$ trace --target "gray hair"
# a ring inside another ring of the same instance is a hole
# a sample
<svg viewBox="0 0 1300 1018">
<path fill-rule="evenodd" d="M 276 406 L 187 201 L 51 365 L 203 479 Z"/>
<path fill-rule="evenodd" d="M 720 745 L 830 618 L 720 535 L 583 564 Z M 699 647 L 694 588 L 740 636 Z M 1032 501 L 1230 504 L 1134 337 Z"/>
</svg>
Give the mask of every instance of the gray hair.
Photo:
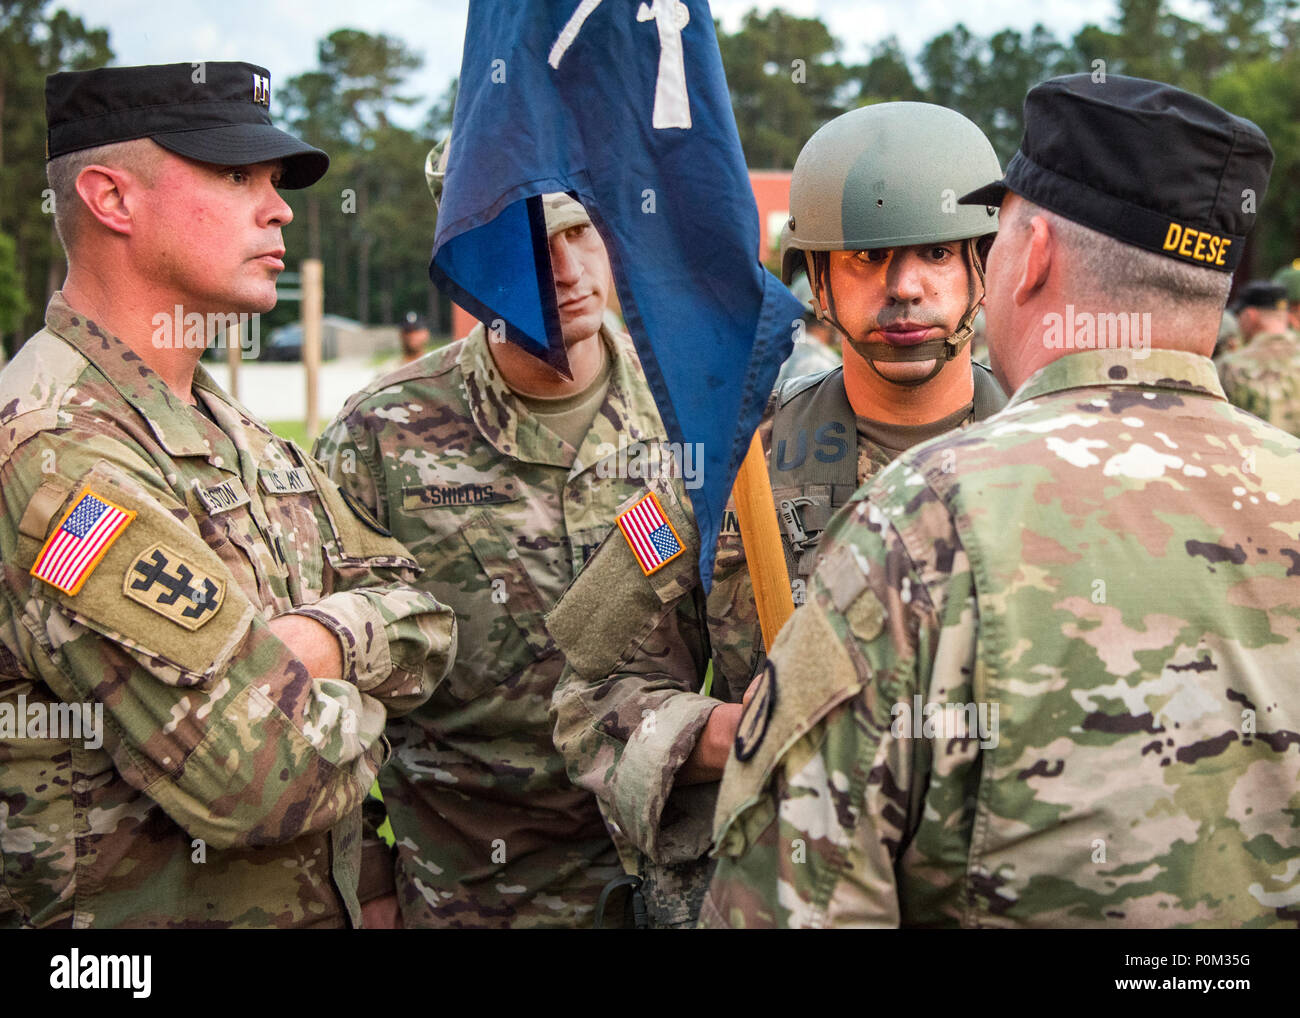
<svg viewBox="0 0 1300 1018">
<path fill-rule="evenodd" d="M 1216 316 L 1225 308 L 1232 281 L 1232 274 L 1181 262 L 1172 258 L 1136 247 L 1021 199 L 1017 226 L 1027 229 L 1031 216 L 1040 215 L 1046 219 L 1053 233 L 1072 254 L 1065 267 L 1067 281 L 1073 291 L 1082 295 L 1103 295 L 1110 300 L 1132 304 L 1153 304 L 1183 313 L 1213 312 Z"/>
<path fill-rule="evenodd" d="M 76 151 L 49 160 L 46 165 L 46 175 L 54 200 L 55 228 L 65 252 L 70 256 L 83 217 L 87 211 L 76 189 L 76 181 L 82 170 L 93 165 L 102 165 L 125 169 L 142 178 L 146 184 L 152 184 L 162 149 L 150 139 L 135 139 Z"/>
</svg>

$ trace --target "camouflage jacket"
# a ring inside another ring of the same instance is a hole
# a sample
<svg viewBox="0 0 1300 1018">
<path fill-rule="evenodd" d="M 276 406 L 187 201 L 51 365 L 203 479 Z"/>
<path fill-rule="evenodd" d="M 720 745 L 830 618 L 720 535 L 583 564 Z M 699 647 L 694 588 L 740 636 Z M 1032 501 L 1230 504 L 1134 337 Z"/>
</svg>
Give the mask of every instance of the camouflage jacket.
<svg viewBox="0 0 1300 1018">
<path fill-rule="evenodd" d="M 416 566 L 401 546 L 362 523 L 306 454 L 275 437 L 220 391 L 200 366 L 193 386 L 213 419 L 181 403 L 135 353 L 54 295 L 46 325 L 0 374 L 0 557 L 4 572 L 0 622 L 0 925 L 99 927 L 356 925 L 360 804 L 382 760 L 385 710 L 406 711 L 428 697 L 454 649 L 454 619 L 435 599 L 406 585 Z M 339 634 L 345 665 L 341 677 L 313 677 L 266 625 L 271 618 L 295 610 Z M 103 719 L 92 738 L 72 724 L 81 712 Z M 105 539 L 99 539 L 83 525 L 96 513 Z"/>
<path fill-rule="evenodd" d="M 619 477 L 617 448 L 632 442 L 663 442 L 664 431 L 629 338 L 602 330 L 613 367 L 606 399 L 578 451 L 545 429 L 506 386 L 490 354 L 484 330 L 479 325 L 465 339 L 425 356 L 352 397 L 316 449 L 332 475 L 394 531 L 425 569 L 421 585 L 454 608 L 460 623 L 459 654 L 447 680 L 424 707 L 388 727 L 395 758 L 379 779 L 398 846 L 397 885 L 406 926 L 590 926 L 599 891 L 622 871 L 593 796 L 570 782 L 551 737 L 550 701 L 564 662 L 542 620 L 614 523 L 616 510 L 645 491 L 644 481 Z M 677 495 L 665 485 L 659 495 L 670 505 Z"/>
<path fill-rule="evenodd" d="M 739 702 L 764 658 L 761 630 L 734 507 L 729 502 L 718 543 L 713 586 L 705 604 L 698 588 L 698 534 L 692 517 L 673 521 L 686 536 L 686 554 L 645 578 L 618 533 L 610 536 L 547 620 L 570 663 L 555 695 L 556 743 L 565 754 L 574 781 L 598 794 L 628 869 L 673 889 L 686 902 L 663 900 L 649 905 L 666 926 L 694 920 L 712 863 L 704 858 L 710 846 L 718 783 L 676 787 L 677 773 L 693 750 L 710 715 L 719 702 Z M 796 603 L 800 603 L 816 550 L 816 535 L 857 485 L 888 465 L 893 454 L 857 433 L 839 371 L 792 382 L 771 399 L 759 427 L 777 504 L 796 501 L 809 539 L 796 543 L 788 526 L 784 537 Z M 847 420 L 805 420 L 806 436 L 796 426 L 773 454 L 774 424 L 783 402 L 801 394 L 830 401 Z M 700 695 L 707 663 L 712 662 L 711 696 Z M 989 406 L 980 400 L 980 417 L 1005 401 L 998 389 Z M 821 474 L 809 473 L 804 462 L 820 466 Z M 850 484 L 830 484 L 841 473 Z M 679 470 L 670 483 L 683 485 Z M 847 458 L 856 439 L 856 457 Z"/>
<path fill-rule="evenodd" d="M 1254 337 L 1248 345 L 1222 358 L 1219 363 L 1219 370 L 1225 394 L 1232 403 L 1296 437 L 1300 437 L 1300 337 L 1293 333 L 1274 333 Z"/>
<path fill-rule="evenodd" d="M 748 709 L 722 783 L 716 823 L 719 865 L 701 916 L 707 926 L 1270 926 L 1300 922 L 1300 688 L 1293 679 L 1300 648 L 1300 442 L 1227 404 L 1208 358 L 1157 349 L 1141 360 L 1124 350 L 1067 354 L 1033 375 L 997 418 L 914 448 L 873 480 L 832 522 L 806 604 L 783 630 Z"/>
</svg>

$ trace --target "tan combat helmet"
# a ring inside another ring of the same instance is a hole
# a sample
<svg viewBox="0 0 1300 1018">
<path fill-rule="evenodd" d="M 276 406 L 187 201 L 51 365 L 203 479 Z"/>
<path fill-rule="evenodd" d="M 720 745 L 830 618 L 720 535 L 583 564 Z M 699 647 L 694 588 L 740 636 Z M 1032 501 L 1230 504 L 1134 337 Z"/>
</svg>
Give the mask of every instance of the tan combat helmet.
<svg viewBox="0 0 1300 1018">
<path fill-rule="evenodd" d="M 974 280 L 983 288 L 984 272 L 977 241 L 998 231 L 997 208 L 957 205 L 957 199 L 1002 174 L 993 146 L 974 123 L 951 109 L 926 103 L 898 102 L 867 106 L 838 116 L 819 129 L 801 150 L 792 175 L 789 220 L 781 236 L 782 279 L 788 284 L 800 259 L 805 260 L 814 293 L 825 293 L 825 304 L 814 298 L 818 316 L 830 322 L 874 367 L 874 361 L 938 361 L 931 375 L 907 384 L 916 386 L 929 380 L 970 341 L 980 299 Z M 906 347 L 863 341 L 849 335 L 837 319 L 829 280 L 827 251 L 864 250 L 960 240 L 972 276 L 968 308 L 953 335 Z"/>
</svg>

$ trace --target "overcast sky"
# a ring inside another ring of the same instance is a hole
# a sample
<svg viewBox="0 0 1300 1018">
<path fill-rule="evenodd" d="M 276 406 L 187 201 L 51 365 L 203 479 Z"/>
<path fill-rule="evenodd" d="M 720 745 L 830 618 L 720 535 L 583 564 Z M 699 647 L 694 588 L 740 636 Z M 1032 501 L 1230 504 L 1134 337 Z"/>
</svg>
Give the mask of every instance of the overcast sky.
<svg viewBox="0 0 1300 1018">
<path fill-rule="evenodd" d="M 425 68 L 412 78 L 408 92 L 419 98 L 414 124 L 458 71 L 466 22 L 467 0 L 196 0 L 55 0 L 94 27 L 107 27 L 118 64 L 160 63 L 206 59 L 238 59 L 269 67 L 276 82 L 315 67 L 317 42 L 337 28 L 348 27 L 398 36 L 425 58 Z M 924 42 L 963 19 L 970 30 L 984 36 L 1008 26 L 1026 30 L 1039 21 L 1064 40 L 1088 22 L 1107 24 L 1117 7 L 1116 0 L 985 0 L 977 5 L 957 0 L 789 0 L 778 3 L 749 0 L 714 0 L 711 9 L 729 31 L 737 28 L 746 10 L 779 7 L 797 15 L 821 17 L 844 44 L 844 59 L 859 60 L 873 43 L 895 34 L 906 51 L 914 56 Z M 1191 0 L 1177 0 L 1171 5 L 1184 14 L 1198 14 L 1204 5 Z M 636 0 L 609 0 L 631 4 Z"/>
</svg>

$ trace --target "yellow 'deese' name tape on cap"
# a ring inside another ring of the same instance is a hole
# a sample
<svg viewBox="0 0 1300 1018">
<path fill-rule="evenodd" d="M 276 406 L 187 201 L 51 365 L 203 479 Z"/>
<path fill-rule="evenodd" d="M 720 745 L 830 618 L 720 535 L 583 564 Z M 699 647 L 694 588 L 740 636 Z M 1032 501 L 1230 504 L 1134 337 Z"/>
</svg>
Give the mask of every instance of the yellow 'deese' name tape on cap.
<svg viewBox="0 0 1300 1018">
<path fill-rule="evenodd" d="M 1167 251 L 1175 251 L 1178 255 L 1221 267 L 1225 266 L 1225 257 L 1233 239 L 1171 223 L 1162 248 Z"/>
</svg>

